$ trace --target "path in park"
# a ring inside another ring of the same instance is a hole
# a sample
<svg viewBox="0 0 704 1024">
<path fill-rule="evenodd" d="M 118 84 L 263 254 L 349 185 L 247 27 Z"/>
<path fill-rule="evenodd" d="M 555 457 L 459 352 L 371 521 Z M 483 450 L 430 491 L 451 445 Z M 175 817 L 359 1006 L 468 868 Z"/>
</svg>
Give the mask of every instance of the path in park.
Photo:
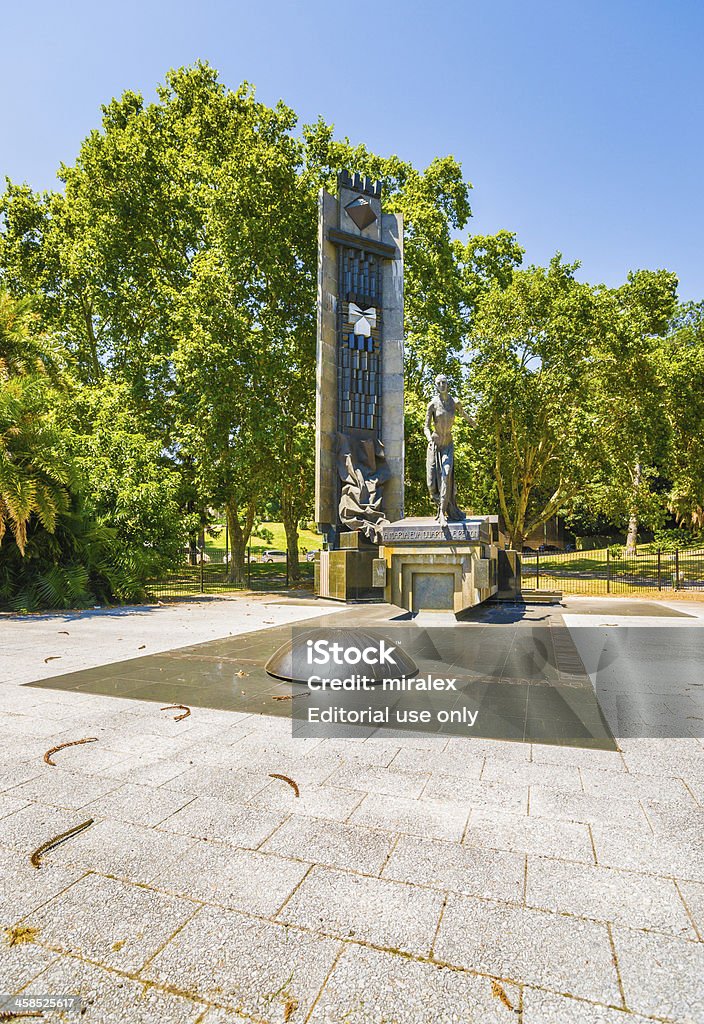
<svg viewBox="0 0 704 1024">
<path fill-rule="evenodd" d="M 84 1021 L 176 1024 L 248 1021 L 359 1024 L 450 1022 L 553 1024 L 641 1024 L 646 1020 L 702 1023 L 704 1016 L 704 753 L 701 738 L 622 739 L 620 752 L 416 734 L 390 740 L 291 739 L 290 722 L 280 717 L 196 708 L 181 722 L 154 703 L 101 694 L 27 687 L 23 683 L 316 616 L 319 604 L 244 597 L 73 615 L 0 616 L 0 992 L 81 993 L 88 1006 Z M 663 616 L 618 616 L 627 606 L 615 599 L 587 624 L 663 626 Z M 28 857 L 42 842 L 90 818 L 95 824 L 47 854 L 37 871 Z M 100 740 L 58 752 L 56 768 L 43 763 L 42 753 L 64 741 L 94 736 Z M 704 630 L 704 604 L 687 603 L 690 619 L 672 618 L 674 627 Z M 565 623 L 582 627 L 581 604 L 570 600 Z M 289 776 L 300 786 L 299 798 L 271 772 Z"/>
</svg>

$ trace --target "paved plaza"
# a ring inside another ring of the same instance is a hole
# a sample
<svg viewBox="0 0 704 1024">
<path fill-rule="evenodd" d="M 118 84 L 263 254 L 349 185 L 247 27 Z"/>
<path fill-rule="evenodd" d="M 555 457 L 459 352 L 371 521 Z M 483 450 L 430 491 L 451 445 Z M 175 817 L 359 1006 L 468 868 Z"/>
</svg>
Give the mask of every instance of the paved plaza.
<svg viewBox="0 0 704 1024">
<path fill-rule="evenodd" d="M 223 1024 L 238 1021 L 331 1024 L 494 1024 L 631 1024 L 704 1021 L 704 746 L 701 717 L 702 667 L 663 697 L 668 659 L 651 639 L 666 627 L 685 650 L 695 632 L 704 635 L 704 604 L 568 599 L 559 614 L 588 666 L 589 643 L 606 630 L 615 648 L 627 634 L 635 663 L 652 668 L 646 704 L 609 707 L 608 677 L 620 671 L 618 659 L 605 666 L 596 686 L 601 705 L 629 725 L 613 749 L 422 733 L 366 737 L 292 739 L 286 688 L 253 692 L 257 671 L 246 659 L 205 654 L 221 672 L 211 700 L 180 721 L 160 703 L 181 703 L 147 669 L 101 672 L 80 683 L 77 673 L 317 618 L 333 606 L 303 599 L 241 597 L 71 614 L 0 617 L 0 992 L 81 995 L 89 1024 L 125 1019 L 136 1024 Z M 664 705 L 691 724 L 690 736 L 640 736 L 628 714 L 661 716 Z M 39 845 L 89 819 L 95 823 L 42 856 L 39 870 L 29 863 Z M 67 741 L 95 737 L 99 741 L 60 750 L 54 768 L 43 762 L 44 752 Z M 126 678 L 152 689 L 125 697 Z M 80 1018 L 47 1011 L 47 1021 Z M 237 699 L 221 707 L 227 686 Z"/>
</svg>

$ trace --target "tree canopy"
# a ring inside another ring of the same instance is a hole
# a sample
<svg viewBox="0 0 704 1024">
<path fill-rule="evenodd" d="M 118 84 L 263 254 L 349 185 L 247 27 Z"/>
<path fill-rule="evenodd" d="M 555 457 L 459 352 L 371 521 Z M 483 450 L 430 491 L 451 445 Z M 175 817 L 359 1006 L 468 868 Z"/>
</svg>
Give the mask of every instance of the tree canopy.
<svg viewBox="0 0 704 1024">
<path fill-rule="evenodd" d="M 261 104 L 248 84 L 229 90 L 207 63 L 169 71 L 154 103 L 129 90 L 102 108 L 102 124 L 87 136 L 73 164 L 59 167 L 62 189 L 45 194 L 9 181 L 0 203 L 0 341 L 2 516 L 21 554 L 31 519 L 53 536 L 77 500 L 87 520 L 114 532 L 138 576 L 174 559 L 214 508 L 225 510 L 233 545 L 232 575 L 241 572 L 248 540 L 261 509 L 274 498 L 280 503 L 294 572 L 297 564 L 297 527 L 312 509 L 314 417 L 317 192 L 322 185 L 334 191 L 337 172 L 347 168 L 383 181 L 385 207 L 405 217 L 405 275 L 407 512 L 425 514 L 423 413 L 436 373 L 445 372 L 476 414 L 477 427 L 457 429 L 459 498 L 476 511 L 500 512 L 515 545 L 553 514 L 572 515 L 587 501 L 614 521 L 660 523 L 670 511 L 690 525 L 702 524 L 704 451 L 701 447 L 702 310 L 676 308 L 675 276 L 664 271 L 635 271 L 621 288 L 594 287 L 577 280 L 577 267 L 555 257 L 547 268 L 522 268 L 523 251 L 512 231 L 479 237 L 464 233 L 471 218 L 470 185 L 453 156 L 438 157 L 423 171 L 396 156 L 383 157 L 341 138 L 322 120 L 301 127 L 289 106 Z"/>
</svg>

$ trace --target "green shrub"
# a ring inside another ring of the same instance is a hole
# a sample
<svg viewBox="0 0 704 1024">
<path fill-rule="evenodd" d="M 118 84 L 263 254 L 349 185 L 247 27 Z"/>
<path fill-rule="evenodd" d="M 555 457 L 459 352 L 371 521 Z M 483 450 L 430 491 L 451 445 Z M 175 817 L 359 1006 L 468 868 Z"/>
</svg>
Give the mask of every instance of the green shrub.
<svg viewBox="0 0 704 1024">
<path fill-rule="evenodd" d="M 141 581 L 148 575 L 151 559 L 148 551 L 142 560 L 119 542 L 114 530 L 97 524 L 84 512 L 77 510 L 60 516 L 53 533 L 47 531 L 35 517 L 30 521 L 24 557 L 14 541 L 6 537 L 0 549 L 0 608 L 17 612 L 31 612 L 43 609 L 81 608 L 101 604 L 144 599 L 144 588 Z"/>
<path fill-rule="evenodd" d="M 653 545 L 654 550 L 671 551 L 684 549 L 697 545 L 697 538 L 689 530 L 681 528 L 673 529 L 662 529 L 655 531 Z"/>
</svg>

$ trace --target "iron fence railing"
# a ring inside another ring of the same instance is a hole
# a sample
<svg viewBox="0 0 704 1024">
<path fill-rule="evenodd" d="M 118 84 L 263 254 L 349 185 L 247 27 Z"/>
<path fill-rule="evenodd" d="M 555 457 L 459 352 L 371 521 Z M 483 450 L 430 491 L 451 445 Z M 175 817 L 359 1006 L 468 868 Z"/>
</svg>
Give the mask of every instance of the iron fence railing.
<svg viewBox="0 0 704 1024">
<path fill-rule="evenodd" d="M 523 554 L 521 572 L 523 589 L 549 590 L 553 589 L 576 593 L 603 594 L 623 594 L 641 591 L 704 591 L 704 548 L 674 551 L 650 550 L 629 554 L 608 550 Z"/>
<path fill-rule="evenodd" d="M 248 550 L 244 566 L 231 572 L 231 554 L 224 549 L 208 549 L 203 552 L 199 549 L 184 553 L 184 562 L 147 581 L 146 588 L 148 595 L 156 598 L 197 595 L 240 590 L 272 591 L 288 589 L 292 583 L 303 583 L 313 580 L 314 568 L 312 561 L 308 561 L 305 552 L 300 553 L 298 578 L 294 581 L 287 553 L 273 553 L 265 557 Z"/>
</svg>

